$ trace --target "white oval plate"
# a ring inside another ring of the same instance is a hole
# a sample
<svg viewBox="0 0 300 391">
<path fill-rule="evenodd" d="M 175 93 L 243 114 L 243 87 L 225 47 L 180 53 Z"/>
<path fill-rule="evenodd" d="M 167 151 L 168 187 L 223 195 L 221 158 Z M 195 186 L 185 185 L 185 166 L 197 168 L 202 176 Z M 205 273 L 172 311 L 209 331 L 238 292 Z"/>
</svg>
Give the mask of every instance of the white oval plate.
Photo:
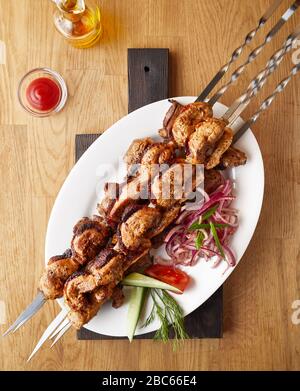
<svg viewBox="0 0 300 391">
<path fill-rule="evenodd" d="M 131 142 L 136 138 L 157 136 L 157 130 L 161 128 L 163 118 L 170 105 L 167 99 L 143 107 L 131 113 L 117 122 L 95 141 L 83 155 L 70 172 L 61 189 L 54 204 L 49 221 L 46 236 L 45 252 L 46 262 L 52 256 L 64 252 L 70 242 L 72 235 L 72 227 L 81 217 L 92 215 L 96 210 L 96 205 L 99 200 L 99 189 L 103 188 L 105 181 L 117 179 L 111 175 L 103 179 L 103 173 L 110 163 L 117 167 L 119 159 L 123 156 Z M 235 253 L 238 261 L 241 259 L 253 235 L 260 213 L 263 198 L 264 186 L 264 173 L 262 156 L 257 142 L 252 132 L 248 130 L 244 136 L 238 141 L 237 146 L 247 153 L 248 158 L 247 165 L 229 170 L 228 175 L 236 181 L 236 194 L 235 207 L 240 210 L 240 225 L 231 242 L 231 247 Z M 194 266 L 183 268 L 191 276 L 192 282 L 183 295 L 174 295 L 184 311 L 184 315 L 188 315 L 208 299 L 224 282 L 235 268 L 231 268 L 224 273 L 226 265 L 222 264 L 214 270 L 207 262 L 201 261 Z M 118 309 L 114 309 L 109 301 L 102 307 L 97 316 L 84 326 L 89 330 L 106 335 L 115 336 L 126 336 L 127 306 L 126 300 L 124 305 Z M 137 328 L 136 334 L 142 334 L 156 330 L 159 326 L 159 322 L 155 321 L 145 328 Z M 224 105 L 217 103 L 214 107 L 214 116 L 219 117 L 227 110 Z M 180 97 L 176 99 L 183 105 L 194 101 L 196 97 Z M 144 316 L 148 314 L 152 306 L 149 299 Z M 235 129 L 244 122 L 240 118 L 235 124 Z M 59 304 L 63 306 L 63 299 L 59 299 Z"/>
</svg>

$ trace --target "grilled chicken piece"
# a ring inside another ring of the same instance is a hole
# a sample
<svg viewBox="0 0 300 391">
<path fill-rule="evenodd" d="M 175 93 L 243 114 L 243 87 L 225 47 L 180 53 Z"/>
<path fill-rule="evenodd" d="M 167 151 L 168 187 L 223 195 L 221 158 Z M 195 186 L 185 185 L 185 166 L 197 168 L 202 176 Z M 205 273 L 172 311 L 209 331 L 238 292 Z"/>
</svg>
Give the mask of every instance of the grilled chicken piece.
<svg viewBox="0 0 300 391">
<path fill-rule="evenodd" d="M 111 231 L 103 219 L 98 216 L 94 216 L 92 219 L 85 217 L 80 220 L 75 226 L 73 230 L 74 235 L 71 244 L 71 248 L 77 259 L 79 263 L 83 264 L 94 258 L 100 250 L 106 243 Z"/>
<path fill-rule="evenodd" d="M 124 162 L 131 166 L 131 165 L 141 163 L 142 158 L 144 155 L 146 151 L 154 142 L 151 138 L 145 138 L 141 139 L 137 139 L 132 142 L 127 151 L 124 157 Z"/>
<path fill-rule="evenodd" d="M 209 169 L 211 170 L 205 170 L 204 173 L 204 189 L 206 192 L 206 193 L 210 194 L 216 190 L 223 182 L 223 178 L 220 172 L 214 169 Z"/>
<path fill-rule="evenodd" d="M 190 137 L 188 143 L 188 160 L 194 162 L 192 163 L 204 164 L 207 158 L 212 154 L 216 144 L 221 138 L 224 132 L 226 126 L 226 122 L 220 119 L 210 118 L 195 127 L 195 131 Z"/>
<path fill-rule="evenodd" d="M 149 187 L 154 176 L 157 175 L 159 167 L 158 165 L 169 164 L 175 160 L 175 146 L 173 142 L 165 143 L 153 143 L 148 145 L 148 147 L 144 149 L 144 154 L 139 156 L 141 166 L 138 174 L 134 177 L 124 186 L 123 186 L 119 197 L 113 205 L 109 213 L 109 218 L 113 221 L 118 222 L 123 212 L 127 206 L 136 203 L 138 199 L 150 200 Z M 140 143 L 143 140 L 139 140 Z"/>
<path fill-rule="evenodd" d="M 173 161 L 175 157 L 175 146 L 173 142 L 169 142 L 167 143 L 156 143 L 149 147 L 145 153 L 141 160 L 141 164 L 147 168 L 152 165 L 155 164 L 160 164 L 169 163 Z"/>
<path fill-rule="evenodd" d="M 176 143 L 181 147 L 185 146 L 191 134 L 194 132 L 196 125 L 198 125 L 206 119 L 212 117 L 212 109 L 207 103 L 201 102 L 196 102 L 191 104 L 185 105 L 182 111 L 175 120 L 172 129 L 172 134 Z"/>
<path fill-rule="evenodd" d="M 69 307 L 76 311 L 81 306 L 84 300 L 84 293 L 90 292 L 92 291 L 101 285 L 107 285 L 115 281 L 120 279 L 120 273 L 124 273 L 122 271 L 124 258 L 123 254 L 119 253 L 112 249 L 105 249 L 92 261 L 88 265 L 84 270 L 71 276 L 67 281 L 64 288 L 64 294 L 65 300 Z"/>
<path fill-rule="evenodd" d="M 156 237 L 157 236 L 161 234 L 166 228 L 170 226 L 178 216 L 180 212 L 181 207 L 182 206 L 178 203 L 162 211 L 161 214 L 160 218 L 159 223 L 150 230 L 150 238 Z"/>
<path fill-rule="evenodd" d="M 227 151 L 231 144 L 233 139 L 233 133 L 231 129 L 227 127 L 226 127 L 222 136 L 219 141 L 218 141 L 214 150 L 210 157 L 209 157 L 205 163 L 205 168 L 209 170 L 217 166 L 220 162 L 220 160 L 223 154 Z"/>
<path fill-rule="evenodd" d="M 80 264 L 72 255 L 72 251 L 69 249 L 61 255 L 55 256 L 50 259 L 46 268 L 40 279 L 39 284 L 39 290 L 42 291 L 46 299 L 54 300 L 55 299 L 62 296 L 63 288 L 66 281 L 70 276 L 80 268 Z"/>
<path fill-rule="evenodd" d="M 130 205 L 137 204 L 141 198 L 147 198 L 149 184 L 151 179 L 150 173 L 146 170 L 126 184 L 122 189 L 121 193 L 119 197 L 114 204 L 109 214 L 109 217 L 112 221 L 119 222 L 124 211 L 126 207 Z"/>
<path fill-rule="evenodd" d="M 184 106 L 180 104 L 175 100 L 169 100 L 172 104 L 166 114 L 163 121 L 163 129 L 159 130 L 159 134 L 164 138 L 172 139 L 173 138 L 172 134 L 172 130 L 174 122 L 178 116 L 184 108 Z"/>
<path fill-rule="evenodd" d="M 92 291 L 82 293 L 76 289 L 68 290 L 67 284 L 72 281 L 71 278 L 66 285 L 64 293 L 65 302 L 67 303 L 70 309 L 68 316 L 69 319 L 75 328 L 79 329 L 97 314 L 98 310 L 105 301 L 112 297 L 115 288 L 121 281 L 128 268 L 148 253 L 149 249 L 148 247 L 141 247 L 137 252 L 128 254 L 127 255 L 120 253 L 120 260 L 118 270 L 118 274 L 116 274 L 116 279 L 107 285 L 101 285 Z M 107 264 L 113 260 L 111 259 Z"/>
<path fill-rule="evenodd" d="M 222 156 L 221 158 L 220 165 L 222 169 L 230 167 L 235 167 L 240 165 L 244 165 L 247 161 L 247 157 L 245 153 L 236 148 L 231 146 L 228 149 Z"/>
<path fill-rule="evenodd" d="M 152 208 L 145 206 L 138 210 L 129 217 L 124 221 L 122 223 L 120 227 L 120 239 L 122 243 L 127 249 L 131 250 L 135 250 L 142 245 L 151 247 L 151 243 L 148 237 L 151 231 L 151 227 L 155 226 L 159 223 L 161 215 L 157 208 Z"/>
</svg>

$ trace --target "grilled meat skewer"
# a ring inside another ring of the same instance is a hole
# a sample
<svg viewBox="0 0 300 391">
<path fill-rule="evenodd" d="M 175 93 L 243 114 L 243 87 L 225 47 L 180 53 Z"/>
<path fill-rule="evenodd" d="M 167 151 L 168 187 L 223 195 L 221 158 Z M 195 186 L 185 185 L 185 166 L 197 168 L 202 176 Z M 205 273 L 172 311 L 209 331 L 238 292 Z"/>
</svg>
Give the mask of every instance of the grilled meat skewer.
<svg viewBox="0 0 300 391">
<path fill-rule="evenodd" d="M 60 256 L 55 256 L 50 259 L 43 274 L 42 275 L 39 284 L 39 289 L 43 294 L 46 299 L 52 300 L 61 297 L 63 294 L 63 288 L 65 283 L 69 277 L 96 256 L 96 255 L 106 244 L 111 233 L 110 228 L 97 215 L 92 219 L 86 217 L 80 220 L 74 227 L 73 232 L 73 236 L 70 249 Z"/>
</svg>

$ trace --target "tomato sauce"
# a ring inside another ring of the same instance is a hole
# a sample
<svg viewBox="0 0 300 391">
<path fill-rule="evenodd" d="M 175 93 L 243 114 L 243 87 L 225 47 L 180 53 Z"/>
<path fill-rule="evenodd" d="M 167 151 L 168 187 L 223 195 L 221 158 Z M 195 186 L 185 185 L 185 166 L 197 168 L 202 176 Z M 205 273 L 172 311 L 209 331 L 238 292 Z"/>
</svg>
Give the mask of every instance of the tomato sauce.
<svg viewBox="0 0 300 391">
<path fill-rule="evenodd" d="M 28 86 L 26 90 L 26 97 L 29 105 L 34 109 L 42 111 L 49 111 L 55 107 L 59 103 L 61 96 L 61 90 L 57 83 L 53 80 L 49 78 L 45 77 L 41 77 L 32 81 Z"/>
</svg>

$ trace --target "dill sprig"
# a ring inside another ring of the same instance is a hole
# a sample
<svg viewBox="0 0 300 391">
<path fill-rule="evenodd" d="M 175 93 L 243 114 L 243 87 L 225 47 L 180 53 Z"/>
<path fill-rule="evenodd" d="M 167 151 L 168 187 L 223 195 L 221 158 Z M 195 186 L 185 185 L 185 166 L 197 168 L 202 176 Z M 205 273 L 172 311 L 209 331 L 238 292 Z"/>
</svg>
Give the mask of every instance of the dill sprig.
<svg viewBox="0 0 300 391">
<path fill-rule="evenodd" d="M 164 290 L 160 289 L 151 289 L 150 293 L 153 301 L 153 306 L 150 314 L 146 320 L 143 327 L 148 325 L 154 320 L 155 316 L 157 316 L 161 324 L 154 337 L 154 339 L 159 340 L 166 342 L 169 340 L 170 330 L 172 329 L 174 332 L 174 348 L 178 345 L 179 340 L 188 339 L 189 337 L 185 330 L 184 325 L 184 321 L 183 312 L 181 308 L 174 298 L 168 293 Z"/>
</svg>

